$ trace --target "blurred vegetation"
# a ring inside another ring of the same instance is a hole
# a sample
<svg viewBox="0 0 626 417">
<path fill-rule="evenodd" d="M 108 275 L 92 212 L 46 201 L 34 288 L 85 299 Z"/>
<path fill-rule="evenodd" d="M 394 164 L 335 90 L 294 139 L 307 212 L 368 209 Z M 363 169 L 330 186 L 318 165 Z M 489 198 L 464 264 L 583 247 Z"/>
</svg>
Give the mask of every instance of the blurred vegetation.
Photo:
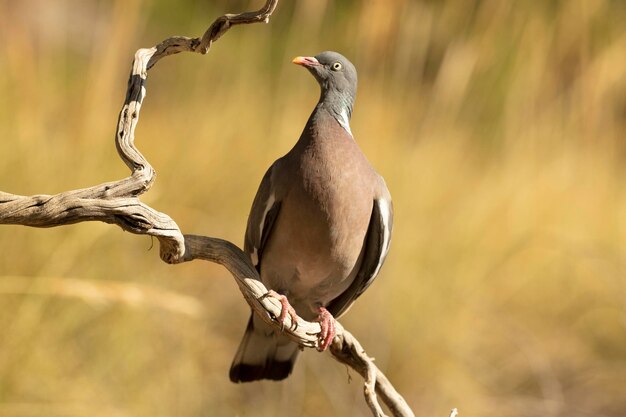
<svg viewBox="0 0 626 417">
<path fill-rule="evenodd" d="M 237 27 L 216 43 L 208 56 L 181 55 L 164 60 L 151 71 L 146 99 L 137 133 L 137 144 L 160 174 L 144 201 L 172 216 L 186 233 L 209 234 L 241 244 L 249 206 L 266 167 L 292 147 L 318 97 L 318 87 L 307 72 L 290 64 L 293 56 L 335 49 L 347 55 L 359 69 L 360 87 L 352 128 L 361 146 L 387 182 L 395 200 L 396 220 L 392 250 L 379 279 L 343 319 L 420 416 L 442 416 L 458 406 L 462 416 L 624 416 L 626 410 L 626 3 L 621 0 L 519 1 L 469 0 L 282 0 L 270 24 Z M 230 384 L 226 375 L 249 312 L 227 271 L 202 261 L 174 267 L 161 262 L 152 241 L 104 224 L 84 224 L 44 230 L 5 225 L 0 230 L 0 416 L 367 416 L 358 374 L 351 377 L 327 355 L 305 352 L 287 383 Z M 199 36 L 217 15 L 259 7 L 262 1 L 29 0 L 0 2 L 0 190 L 20 194 L 50 194 L 120 178 L 128 174 L 113 146 L 113 135 L 133 52 L 172 35 Z"/>
</svg>

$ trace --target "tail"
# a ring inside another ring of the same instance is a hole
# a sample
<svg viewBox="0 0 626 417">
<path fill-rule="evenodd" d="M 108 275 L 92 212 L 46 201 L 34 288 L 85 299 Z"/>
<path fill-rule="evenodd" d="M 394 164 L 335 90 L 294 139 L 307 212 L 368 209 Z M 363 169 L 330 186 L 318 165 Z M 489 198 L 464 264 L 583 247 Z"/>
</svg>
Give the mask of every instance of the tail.
<svg viewBox="0 0 626 417">
<path fill-rule="evenodd" d="M 291 373 L 300 348 L 285 336 L 279 334 L 270 326 L 264 322 L 253 313 L 250 318 L 246 331 L 231 366 L 229 375 L 232 382 L 247 382 L 264 379 L 275 380 L 283 380 Z"/>
</svg>

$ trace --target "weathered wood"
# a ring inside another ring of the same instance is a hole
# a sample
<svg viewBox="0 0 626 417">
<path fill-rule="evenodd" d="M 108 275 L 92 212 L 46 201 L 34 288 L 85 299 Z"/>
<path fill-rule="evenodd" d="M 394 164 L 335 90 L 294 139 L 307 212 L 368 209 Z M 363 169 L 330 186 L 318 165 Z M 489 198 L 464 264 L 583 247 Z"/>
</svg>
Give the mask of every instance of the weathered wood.
<svg viewBox="0 0 626 417">
<path fill-rule="evenodd" d="M 155 236 L 160 244 L 160 256 L 163 261 L 173 264 L 199 259 L 221 264 L 233 275 L 246 301 L 264 320 L 280 329 L 283 325 L 275 319 L 280 316 L 281 305 L 275 298 L 263 296 L 269 291 L 262 283 L 248 256 L 233 243 L 217 238 L 183 234 L 173 219 L 141 202 L 139 196 L 149 190 L 155 179 L 155 171 L 135 146 L 134 136 L 146 90 L 145 86 L 148 70 L 164 57 L 183 52 L 207 53 L 214 42 L 235 25 L 262 22 L 267 23 L 279 0 L 268 0 L 259 11 L 224 15 L 215 20 L 201 38 L 171 37 L 151 48 L 139 49 L 135 54 L 124 103 L 119 115 L 115 141 L 119 155 L 131 171 L 131 175 L 123 179 L 82 189 L 63 192 L 56 195 L 23 196 L 0 192 L 0 224 L 14 224 L 35 227 L 53 227 L 88 221 L 99 221 L 117 225 L 128 232 Z M 366 353 L 356 338 L 337 323 L 337 333 L 329 349 L 337 360 L 355 369 L 365 380 L 364 395 L 373 415 L 384 416 L 376 394 L 380 396 L 394 416 L 414 416 L 410 408 Z M 318 348 L 320 325 L 315 322 L 307 322 L 299 318 L 295 324 L 288 314 L 283 332 L 303 347 Z"/>
</svg>

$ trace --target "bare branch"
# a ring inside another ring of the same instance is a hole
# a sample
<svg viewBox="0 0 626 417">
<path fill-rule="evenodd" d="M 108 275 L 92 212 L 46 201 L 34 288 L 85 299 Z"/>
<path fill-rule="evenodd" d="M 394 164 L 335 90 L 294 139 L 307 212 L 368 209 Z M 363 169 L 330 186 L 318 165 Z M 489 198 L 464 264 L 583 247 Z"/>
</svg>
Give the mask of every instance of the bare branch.
<svg viewBox="0 0 626 417">
<path fill-rule="evenodd" d="M 279 0 L 266 0 L 265 5 L 258 11 L 224 15 L 215 20 L 201 38 L 171 37 L 151 48 L 139 49 L 135 54 L 124 103 L 119 115 L 115 140 L 118 153 L 131 172 L 128 178 L 83 189 L 69 191 L 54 195 L 19 196 L 0 191 L 0 224 L 16 224 L 35 227 L 53 227 L 87 221 L 98 221 L 114 224 L 131 233 L 154 236 L 159 240 L 161 260 L 173 264 L 199 259 L 221 264 L 232 274 L 247 302 L 265 321 L 282 330 L 282 324 L 275 319 L 280 316 L 281 305 L 275 298 L 263 296 L 269 291 L 261 282 L 258 274 L 247 255 L 233 243 L 217 238 L 183 234 L 173 219 L 141 202 L 139 196 L 149 190 L 155 179 L 155 171 L 135 146 L 134 136 L 146 90 L 145 85 L 148 71 L 162 58 L 182 52 L 207 53 L 214 42 L 233 26 L 268 21 Z M 337 322 L 337 334 L 330 347 L 330 351 L 336 359 L 358 371 L 365 379 L 364 395 L 374 415 L 383 416 L 377 393 L 395 416 L 413 416 L 412 411 L 352 335 Z M 318 348 L 319 323 L 306 322 L 300 318 L 293 324 L 288 314 L 284 332 L 303 347 Z"/>
</svg>

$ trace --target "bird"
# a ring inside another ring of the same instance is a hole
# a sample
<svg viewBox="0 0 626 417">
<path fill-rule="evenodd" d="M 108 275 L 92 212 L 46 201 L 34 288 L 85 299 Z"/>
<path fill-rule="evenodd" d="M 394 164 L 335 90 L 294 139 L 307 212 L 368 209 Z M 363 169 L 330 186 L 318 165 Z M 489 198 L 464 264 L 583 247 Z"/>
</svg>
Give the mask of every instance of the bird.
<svg viewBox="0 0 626 417">
<path fill-rule="evenodd" d="M 267 295 L 279 299 L 283 308 L 279 319 L 283 323 L 287 314 L 310 321 L 319 321 L 322 330 L 319 337 L 318 350 L 326 350 L 335 335 L 334 320 L 346 312 L 354 302 L 370 285 L 378 274 L 389 251 L 393 221 L 393 205 L 386 183 L 371 165 L 355 141 L 349 123 L 354 108 L 357 86 L 357 71 L 349 60 L 337 52 L 327 51 L 314 56 L 298 56 L 292 62 L 307 69 L 319 83 L 321 95 L 297 142 L 289 152 L 274 162 L 264 175 L 252 204 L 244 240 L 244 250 L 259 273 L 261 282 L 270 289 Z M 289 377 L 300 350 L 298 346 L 279 330 L 266 323 L 253 312 L 230 369 L 229 376 L 232 382 L 247 382 L 265 379 L 278 381 Z"/>
</svg>

